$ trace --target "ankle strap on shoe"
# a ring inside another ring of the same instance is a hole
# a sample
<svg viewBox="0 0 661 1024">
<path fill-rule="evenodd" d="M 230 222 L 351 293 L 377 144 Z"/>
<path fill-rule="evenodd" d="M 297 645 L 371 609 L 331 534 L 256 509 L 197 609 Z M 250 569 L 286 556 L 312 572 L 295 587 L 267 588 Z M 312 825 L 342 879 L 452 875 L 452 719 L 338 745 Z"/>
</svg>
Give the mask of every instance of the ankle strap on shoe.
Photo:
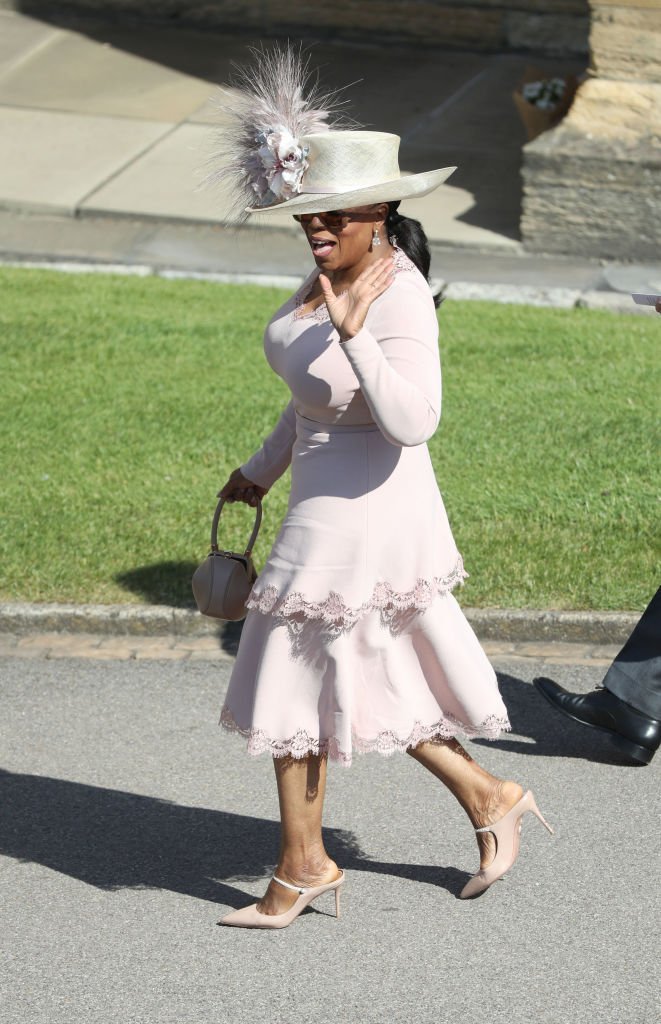
<svg viewBox="0 0 661 1024">
<path fill-rule="evenodd" d="M 304 894 L 307 890 L 306 888 L 294 885 L 280 879 L 277 876 L 273 875 L 272 880 L 287 888 L 300 894 Z"/>
</svg>

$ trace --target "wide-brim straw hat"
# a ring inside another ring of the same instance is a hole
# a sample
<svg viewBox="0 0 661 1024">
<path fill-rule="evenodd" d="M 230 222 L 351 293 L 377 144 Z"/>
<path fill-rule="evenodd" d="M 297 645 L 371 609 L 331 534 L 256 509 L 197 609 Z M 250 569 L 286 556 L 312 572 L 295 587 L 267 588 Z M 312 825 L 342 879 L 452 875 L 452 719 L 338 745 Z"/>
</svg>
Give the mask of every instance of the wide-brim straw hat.
<svg viewBox="0 0 661 1024">
<path fill-rule="evenodd" d="M 389 133 L 353 130 L 334 130 L 303 135 L 297 141 L 306 154 L 307 167 L 301 175 L 299 190 L 296 194 L 277 202 L 247 207 L 246 213 L 266 215 L 280 211 L 295 214 L 314 213 L 378 203 L 405 200 L 426 195 L 444 183 L 457 168 L 452 166 L 411 174 L 402 174 L 399 167 L 399 136 Z"/>
</svg>

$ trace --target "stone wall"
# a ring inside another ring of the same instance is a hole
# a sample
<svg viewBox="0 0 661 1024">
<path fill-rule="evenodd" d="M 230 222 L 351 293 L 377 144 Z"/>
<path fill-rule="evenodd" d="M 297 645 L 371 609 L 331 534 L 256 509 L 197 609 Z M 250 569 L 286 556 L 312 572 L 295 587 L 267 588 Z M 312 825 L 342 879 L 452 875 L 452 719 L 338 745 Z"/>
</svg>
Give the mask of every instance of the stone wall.
<svg viewBox="0 0 661 1024">
<path fill-rule="evenodd" d="M 247 30 L 266 35 L 290 33 L 297 35 L 319 34 L 342 38 L 367 38 L 487 51 L 522 50 L 543 54 L 566 56 L 586 53 L 589 22 L 588 0 L 475 0 L 334 0 L 330 3 L 310 3 L 296 0 L 129 0 L 0 0 L 0 6 L 38 15 L 46 10 L 52 18 L 54 10 L 112 18 L 127 17 Z"/>
<path fill-rule="evenodd" d="M 570 253 L 591 257 L 658 261 L 661 250 L 661 85 L 647 83 L 634 85 L 605 79 L 591 79 L 578 91 L 571 113 L 559 127 L 542 135 L 526 147 L 524 163 L 524 205 L 522 232 L 526 249 L 543 252 Z"/>
<path fill-rule="evenodd" d="M 635 0 L 632 4 L 625 0 L 595 0 L 592 4 L 592 16 L 590 36 L 591 66 L 594 74 L 600 77 L 628 80 L 661 81 L 661 0 Z"/>
<path fill-rule="evenodd" d="M 661 254 L 661 0 L 592 0 L 591 76 L 580 87 L 567 117 L 554 129 L 543 134 L 525 147 L 523 170 L 524 191 L 522 235 L 526 248 L 532 251 L 572 253 L 585 256 L 639 260 L 658 260 Z"/>
</svg>

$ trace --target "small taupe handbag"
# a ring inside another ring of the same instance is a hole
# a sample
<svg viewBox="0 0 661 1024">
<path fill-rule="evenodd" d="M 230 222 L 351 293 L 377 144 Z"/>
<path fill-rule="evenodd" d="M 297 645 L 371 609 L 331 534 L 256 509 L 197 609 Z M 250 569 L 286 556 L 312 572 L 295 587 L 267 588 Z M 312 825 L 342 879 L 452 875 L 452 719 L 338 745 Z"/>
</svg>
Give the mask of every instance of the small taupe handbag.
<svg viewBox="0 0 661 1024">
<path fill-rule="evenodd" d="M 261 501 L 258 496 L 257 501 L 255 523 L 244 554 L 219 549 L 217 542 L 218 523 L 225 499 L 221 498 L 214 514 L 211 531 L 211 550 L 207 558 L 197 569 L 192 578 L 192 587 L 195 600 L 200 612 L 209 616 L 226 620 L 237 621 L 243 619 L 247 613 L 245 603 L 257 576 L 251 557 L 253 548 L 262 521 L 262 508 Z"/>
</svg>

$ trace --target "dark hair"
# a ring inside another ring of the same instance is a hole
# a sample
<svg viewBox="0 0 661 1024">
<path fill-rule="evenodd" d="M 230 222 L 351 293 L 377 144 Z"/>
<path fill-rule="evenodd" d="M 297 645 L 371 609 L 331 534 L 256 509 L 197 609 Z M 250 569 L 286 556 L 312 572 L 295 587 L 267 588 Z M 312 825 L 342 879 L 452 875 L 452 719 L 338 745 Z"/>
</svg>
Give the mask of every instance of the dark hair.
<svg viewBox="0 0 661 1024">
<path fill-rule="evenodd" d="M 389 239 L 394 239 L 398 247 L 403 250 L 429 283 L 431 256 L 427 237 L 419 221 L 402 215 L 398 213 L 400 201 L 390 201 L 388 205 L 388 213 L 386 221 L 386 230 Z M 439 305 L 439 296 L 434 296 L 435 306 Z"/>
</svg>

